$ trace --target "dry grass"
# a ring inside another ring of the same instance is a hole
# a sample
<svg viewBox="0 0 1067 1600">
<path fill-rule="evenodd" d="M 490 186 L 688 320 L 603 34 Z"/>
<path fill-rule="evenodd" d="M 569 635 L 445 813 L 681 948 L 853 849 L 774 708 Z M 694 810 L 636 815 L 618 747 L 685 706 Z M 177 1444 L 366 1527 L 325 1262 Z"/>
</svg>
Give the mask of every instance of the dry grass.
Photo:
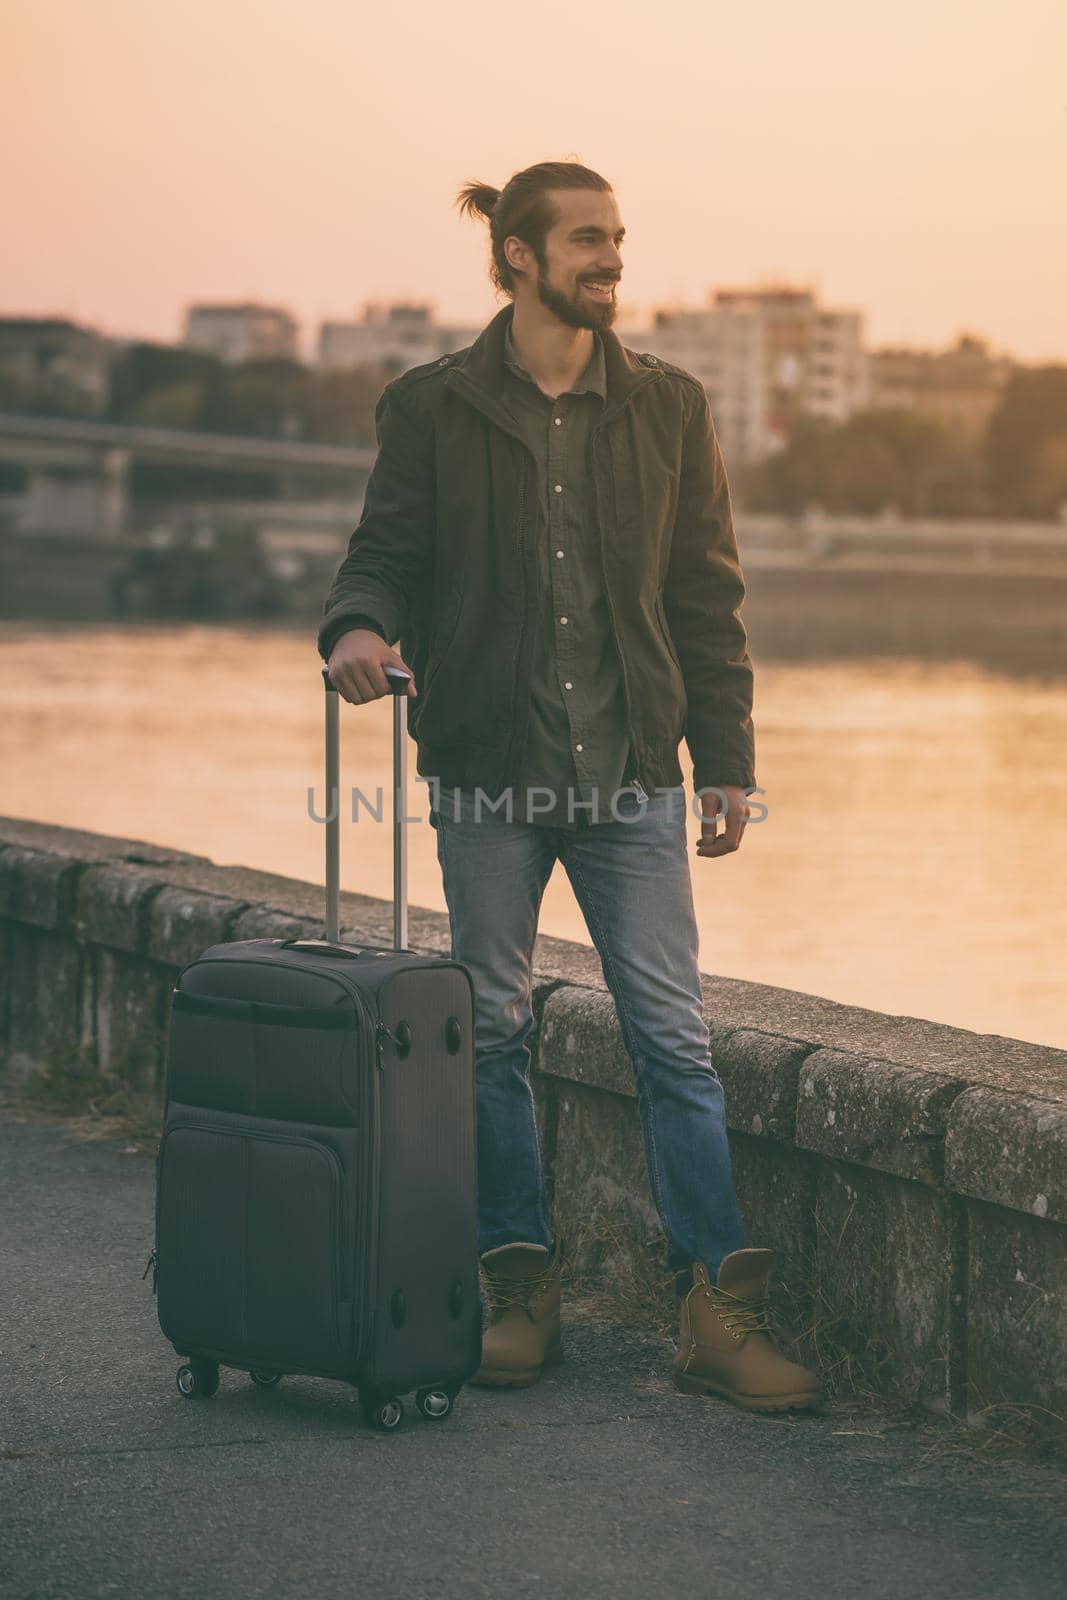
<svg viewBox="0 0 1067 1600">
<path fill-rule="evenodd" d="M 610 1320 L 625 1320 L 666 1337 L 677 1330 L 677 1304 L 674 1292 L 674 1273 L 664 1265 L 659 1240 L 642 1249 L 635 1249 L 635 1223 L 631 1212 L 605 1207 L 592 1211 L 563 1216 L 557 1206 L 556 1227 L 564 1243 L 563 1280 L 572 1299 L 580 1302 L 588 1314 Z"/>
<path fill-rule="evenodd" d="M 966 1418 L 955 1419 L 947 1424 L 943 1436 L 933 1442 L 922 1458 L 920 1465 L 955 1455 L 978 1456 L 986 1460 L 1001 1462 L 1042 1460 L 1059 1466 L 1067 1461 L 1067 1417 L 1040 1405 L 1005 1402 L 994 1402 L 971 1411 Z"/>
<path fill-rule="evenodd" d="M 834 1282 L 832 1295 L 817 1267 L 818 1242 L 802 1248 L 790 1261 L 790 1280 L 795 1287 L 770 1279 L 771 1318 L 777 1344 L 788 1358 L 816 1368 L 823 1380 L 826 1409 L 835 1420 L 886 1429 L 939 1426 L 942 1430 L 922 1459 L 927 1462 L 954 1453 L 1000 1460 L 1046 1459 L 1060 1463 L 1067 1455 L 1067 1419 L 1041 1406 L 990 1401 L 961 1418 L 940 1418 L 925 1405 L 894 1393 L 892 1375 L 896 1352 L 886 1338 L 870 1329 L 870 1294 L 858 1279 Z M 677 1335 L 678 1313 L 673 1272 L 664 1267 L 662 1238 L 642 1247 L 638 1242 L 639 1224 L 627 1210 L 611 1207 L 566 1216 L 557 1207 L 556 1224 L 565 1246 L 564 1280 L 572 1305 L 582 1316 L 641 1327 L 672 1340 Z M 816 1215 L 824 1251 L 841 1243 Z M 943 1367 L 948 1353 L 943 1348 L 931 1361 L 931 1368 Z M 673 1393 L 673 1386 L 664 1378 L 661 1392 Z M 649 1380 L 659 1393 L 658 1380 Z"/>
<path fill-rule="evenodd" d="M 142 1087 L 143 1062 L 120 1063 L 107 1074 L 100 1073 L 89 1053 L 83 1051 L 38 1067 L 20 1084 L 6 1086 L 2 1109 L 59 1123 L 82 1138 L 122 1138 L 129 1147 L 151 1154 L 160 1138 L 163 1112 L 156 1094 Z"/>
<path fill-rule="evenodd" d="M 790 1264 L 791 1283 L 804 1285 L 802 1289 L 791 1288 L 787 1283 L 772 1284 L 772 1305 L 789 1334 L 782 1344 L 790 1358 L 812 1365 L 819 1371 L 829 1400 L 884 1411 L 891 1405 L 904 1412 L 911 1407 L 894 1401 L 890 1377 L 896 1352 L 883 1335 L 870 1331 L 870 1290 L 856 1278 L 843 1283 L 837 1278 L 831 1292 L 817 1261 L 825 1246 L 837 1248 L 852 1212 L 851 1207 L 839 1234 L 833 1235 L 816 1212 L 816 1241 L 799 1245 Z M 820 1248 L 819 1235 L 825 1242 Z"/>
</svg>

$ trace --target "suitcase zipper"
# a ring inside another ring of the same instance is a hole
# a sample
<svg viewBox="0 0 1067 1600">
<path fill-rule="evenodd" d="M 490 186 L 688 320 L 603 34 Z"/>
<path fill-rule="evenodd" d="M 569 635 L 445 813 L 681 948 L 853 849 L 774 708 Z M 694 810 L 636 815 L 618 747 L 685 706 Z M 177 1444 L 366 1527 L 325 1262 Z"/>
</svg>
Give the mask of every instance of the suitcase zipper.
<svg viewBox="0 0 1067 1600">
<path fill-rule="evenodd" d="M 378 1070 L 384 1070 L 384 1048 L 386 1039 L 391 1040 L 395 1046 L 399 1042 L 383 1021 L 377 1020 L 375 1031 L 376 1036 L 375 1047 Z"/>
</svg>

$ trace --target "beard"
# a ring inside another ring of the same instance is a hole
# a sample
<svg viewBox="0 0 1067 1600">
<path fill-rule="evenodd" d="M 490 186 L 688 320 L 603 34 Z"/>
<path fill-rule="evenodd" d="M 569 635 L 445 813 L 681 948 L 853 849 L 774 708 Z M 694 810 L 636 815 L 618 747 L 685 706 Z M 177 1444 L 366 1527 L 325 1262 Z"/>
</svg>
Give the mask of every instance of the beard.
<svg viewBox="0 0 1067 1600">
<path fill-rule="evenodd" d="M 598 301 L 587 294 L 580 283 L 576 284 L 573 294 L 566 293 L 554 287 L 549 281 L 546 267 L 543 262 L 539 262 L 537 281 L 538 296 L 542 304 L 567 326 L 595 331 L 612 327 L 618 311 L 615 296 L 608 301 Z"/>
</svg>

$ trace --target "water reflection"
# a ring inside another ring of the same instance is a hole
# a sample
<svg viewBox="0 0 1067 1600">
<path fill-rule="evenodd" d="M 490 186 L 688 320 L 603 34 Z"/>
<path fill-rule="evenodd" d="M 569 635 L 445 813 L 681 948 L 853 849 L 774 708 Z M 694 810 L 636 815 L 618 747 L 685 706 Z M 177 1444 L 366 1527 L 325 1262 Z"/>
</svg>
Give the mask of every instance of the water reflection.
<svg viewBox="0 0 1067 1600">
<path fill-rule="evenodd" d="M 739 853 L 714 861 L 691 856 L 704 970 L 823 995 L 841 1001 L 1060 1046 L 1067 1045 L 1062 973 L 1067 942 L 1067 680 L 1005 677 L 968 664 L 882 659 L 841 663 L 757 663 L 757 769 L 768 819 L 750 827 Z M 319 662 L 308 635 L 248 628 L 0 626 L 0 812 L 148 840 L 296 877 L 321 881 L 323 833 L 306 815 L 309 783 L 323 799 Z M 392 708 L 384 701 L 362 709 L 343 707 L 344 787 L 389 794 Z M 389 804 L 379 825 L 367 813 L 342 828 L 343 886 L 388 899 L 392 884 Z M 415 782 L 413 746 L 409 768 L 409 889 L 411 903 L 445 910 L 425 785 Z M 557 867 L 543 901 L 541 932 L 591 942 L 564 873 Z"/>
</svg>

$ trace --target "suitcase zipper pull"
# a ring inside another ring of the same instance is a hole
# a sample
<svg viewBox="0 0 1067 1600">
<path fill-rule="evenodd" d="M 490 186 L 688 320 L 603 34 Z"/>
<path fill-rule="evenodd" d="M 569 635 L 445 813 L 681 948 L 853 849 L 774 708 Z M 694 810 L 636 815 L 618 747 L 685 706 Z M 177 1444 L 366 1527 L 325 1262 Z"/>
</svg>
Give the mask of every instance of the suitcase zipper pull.
<svg viewBox="0 0 1067 1600">
<path fill-rule="evenodd" d="M 147 1277 L 150 1270 L 152 1273 L 152 1293 L 156 1294 L 157 1278 L 157 1253 L 155 1247 L 153 1247 L 142 1275 L 142 1283 Z"/>
<path fill-rule="evenodd" d="M 379 1066 L 383 1066 L 384 1041 L 388 1039 L 394 1046 L 398 1057 L 403 1059 L 411 1052 L 411 1032 L 409 1024 L 402 1020 L 398 1025 L 397 1034 L 392 1033 L 384 1022 L 379 1021 L 376 1025 L 376 1048 Z"/>
</svg>

